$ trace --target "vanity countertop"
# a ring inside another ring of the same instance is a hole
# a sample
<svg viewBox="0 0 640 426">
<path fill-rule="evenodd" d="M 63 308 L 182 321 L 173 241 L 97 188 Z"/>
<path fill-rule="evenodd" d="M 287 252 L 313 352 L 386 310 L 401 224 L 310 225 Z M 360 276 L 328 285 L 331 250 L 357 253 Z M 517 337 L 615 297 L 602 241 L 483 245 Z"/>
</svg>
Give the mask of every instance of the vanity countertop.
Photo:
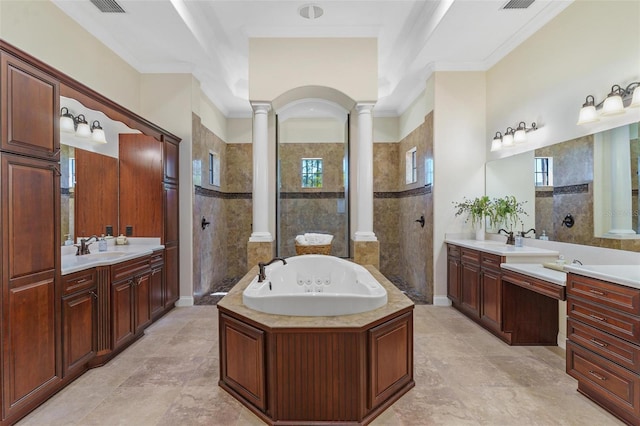
<svg viewBox="0 0 640 426">
<path fill-rule="evenodd" d="M 63 254 L 61 257 L 61 275 L 65 275 L 76 272 L 99 266 L 108 266 L 147 255 L 151 255 L 153 251 L 164 249 L 163 245 L 154 243 L 148 244 L 141 244 L 140 243 L 125 245 L 109 245 L 107 252 L 99 252 L 96 246 L 92 246 L 92 253 L 88 255 L 78 256 L 74 254 Z"/>
<path fill-rule="evenodd" d="M 446 238 L 445 242 L 459 246 L 507 257 L 516 257 L 525 258 L 529 256 L 538 256 L 551 258 L 548 260 L 555 260 L 560 253 L 557 251 L 528 246 L 516 247 L 513 245 L 508 245 L 500 241 L 488 240 L 453 239 Z"/>
<path fill-rule="evenodd" d="M 640 265 L 573 265 L 565 265 L 565 270 L 576 274 L 611 282 L 635 288 L 640 289 Z"/>
<path fill-rule="evenodd" d="M 529 264 L 507 263 L 501 263 L 501 268 L 536 278 L 561 286 L 566 286 L 566 273 L 556 270 L 546 268 L 541 264 Z"/>
</svg>

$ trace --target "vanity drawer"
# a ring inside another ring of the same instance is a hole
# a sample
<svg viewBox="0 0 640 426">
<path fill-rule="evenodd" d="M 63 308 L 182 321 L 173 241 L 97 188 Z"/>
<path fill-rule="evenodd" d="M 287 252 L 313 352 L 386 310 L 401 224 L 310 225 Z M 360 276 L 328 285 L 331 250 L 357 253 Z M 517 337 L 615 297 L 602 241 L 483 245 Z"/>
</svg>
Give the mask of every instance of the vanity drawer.
<svg viewBox="0 0 640 426">
<path fill-rule="evenodd" d="M 565 287 L 551 283 L 528 276 L 503 269 L 502 280 L 510 283 L 550 297 L 559 300 L 566 300 Z"/>
<path fill-rule="evenodd" d="M 464 263 L 466 260 L 466 262 L 478 264 L 480 263 L 480 252 L 475 250 L 464 248 L 460 248 L 461 254 L 461 259 Z"/>
<path fill-rule="evenodd" d="M 567 338 L 600 355 L 637 373 L 640 373 L 640 347 L 631 343 L 596 329 L 573 319 L 568 319 L 567 324 Z"/>
<path fill-rule="evenodd" d="M 147 255 L 111 266 L 111 281 L 115 282 L 131 277 L 149 270 L 150 268 L 150 256 Z"/>
<path fill-rule="evenodd" d="M 161 266 L 164 262 L 164 250 L 159 250 L 153 252 L 150 258 L 150 263 L 152 268 L 155 267 Z"/>
<path fill-rule="evenodd" d="M 460 248 L 457 246 L 453 246 L 455 245 L 448 244 L 447 247 L 447 252 L 448 256 L 453 257 L 459 258 L 460 256 Z"/>
<path fill-rule="evenodd" d="M 640 377 L 633 373 L 587 350 L 568 340 L 566 356 L 566 372 L 579 381 L 579 389 L 587 393 L 597 401 L 606 405 L 612 405 L 629 413 L 636 417 L 640 415 Z"/>
<path fill-rule="evenodd" d="M 481 252 L 481 267 L 486 268 L 493 269 L 500 272 L 500 265 L 502 262 L 502 257 L 498 255 Z"/>
<path fill-rule="evenodd" d="M 602 304 L 612 308 L 636 315 L 640 315 L 640 290 L 606 282 L 570 273 L 567 277 L 567 290 L 568 294 Z"/>
<path fill-rule="evenodd" d="M 640 318 L 614 310 L 602 305 L 592 303 L 579 299 L 569 297 L 567 303 L 567 317 L 579 320 L 596 328 L 607 332 L 623 339 L 636 343 L 640 342 Z"/>
<path fill-rule="evenodd" d="M 66 275 L 62 277 L 63 289 L 63 295 L 67 295 L 96 286 L 96 271 L 94 267 L 90 269 Z"/>
</svg>

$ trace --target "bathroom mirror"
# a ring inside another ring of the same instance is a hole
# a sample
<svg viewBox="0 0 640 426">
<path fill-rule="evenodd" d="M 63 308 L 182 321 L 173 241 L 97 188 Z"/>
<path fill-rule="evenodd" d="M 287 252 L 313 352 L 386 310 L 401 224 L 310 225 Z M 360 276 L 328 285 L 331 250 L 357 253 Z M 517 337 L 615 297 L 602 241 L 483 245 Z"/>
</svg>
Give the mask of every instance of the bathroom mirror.
<svg viewBox="0 0 640 426">
<path fill-rule="evenodd" d="M 638 168 L 640 160 L 640 141 L 638 137 L 638 122 L 628 125 L 486 163 L 486 192 L 491 198 L 513 193 L 519 200 L 526 201 L 525 207 L 530 216 L 525 217 L 525 230 L 535 227 L 538 238 L 544 229 L 551 240 L 580 244 L 640 251 L 640 227 L 638 191 Z M 573 221 L 573 226 L 567 226 L 570 222 L 569 215 Z M 551 173 L 546 177 L 540 177 L 545 173 Z M 539 187 L 533 184 L 538 179 Z"/>
<path fill-rule="evenodd" d="M 319 99 L 309 99 L 286 105 L 277 112 L 277 256 L 286 257 L 296 255 L 295 236 L 310 233 L 329 234 L 333 236 L 331 254 L 340 257 L 349 257 L 348 151 L 348 112 L 337 104 Z"/>
<path fill-rule="evenodd" d="M 61 240 L 63 245 L 70 240 L 75 242 L 77 237 L 106 233 L 106 226 L 111 225 L 115 234 L 118 230 L 118 139 L 120 134 L 137 133 L 141 132 L 109 118 L 102 112 L 87 108 L 76 100 L 60 96 L 61 108 L 67 108 L 68 112 L 75 116 L 82 114 L 91 123 L 97 119 L 105 132 L 106 143 L 93 142 L 91 138 L 81 137 L 72 131 L 61 131 L 60 136 L 61 147 L 60 160 L 61 182 Z"/>
</svg>

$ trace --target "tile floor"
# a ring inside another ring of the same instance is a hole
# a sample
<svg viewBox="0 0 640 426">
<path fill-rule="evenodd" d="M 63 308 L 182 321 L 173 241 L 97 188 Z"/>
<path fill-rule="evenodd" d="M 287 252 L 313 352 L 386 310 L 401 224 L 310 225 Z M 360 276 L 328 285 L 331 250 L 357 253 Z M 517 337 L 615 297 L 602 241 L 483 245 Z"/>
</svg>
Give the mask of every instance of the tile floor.
<svg viewBox="0 0 640 426">
<path fill-rule="evenodd" d="M 619 421 L 576 392 L 576 381 L 564 373 L 564 350 L 551 347 L 509 347 L 452 308 L 416 305 L 414 319 L 415 363 L 415 387 L 372 423 L 377 426 L 416 425 L 582 425 L 620 425 Z M 22 426 L 66 425 L 131 425 L 140 426 L 163 425 L 263 425 L 260 420 L 217 386 L 218 372 L 217 313 L 215 306 L 196 306 L 175 309 L 148 329 L 145 336 L 105 366 L 91 370 L 52 398 L 18 424 Z"/>
</svg>

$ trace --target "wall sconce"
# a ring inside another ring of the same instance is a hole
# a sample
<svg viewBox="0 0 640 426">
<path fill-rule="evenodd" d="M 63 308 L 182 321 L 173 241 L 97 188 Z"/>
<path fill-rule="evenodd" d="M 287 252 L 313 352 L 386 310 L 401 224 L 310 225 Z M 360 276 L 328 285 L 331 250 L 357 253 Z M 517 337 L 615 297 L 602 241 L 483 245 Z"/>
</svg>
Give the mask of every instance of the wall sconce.
<svg viewBox="0 0 640 426">
<path fill-rule="evenodd" d="M 497 131 L 491 143 L 491 151 L 500 151 L 503 147 L 507 148 L 512 146 L 515 144 L 525 143 L 527 139 L 526 133 L 537 130 L 537 126 L 535 122 L 531 124 L 531 127 L 527 127 L 525 122 L 521 120 L 516 129 L 509 127 L 506 130 L 504 135 Z"/>
<path fill-rule="evenodd" d="M 585 102 L 582 107 L 579 114 L 578 125 L 599 121 L 598 110 L 601 110 L 600 116 L 610 116 L 624 113 L 625 103 L 627 107 L 640 107 L 640 82 L 632 82 L 624 89 L 617 84 L 612 86 L 611 91 L 607 96 L 604 101 L 596 105 L 594 96 L 588 95 Z"/>
<path fill-rule="evenodd" d="M 73 116 L 66 107 L 62 107 L 60 114 L 60 130 L 67 133 L 74 133 L 77 137 L 87 138 L 91 137 L 92 142 L 103 143 L 107 143 L 105 133 L 98 120 L 94 120 L 90 127 L 83 113 L 76 116 Z"/>
</svg>

